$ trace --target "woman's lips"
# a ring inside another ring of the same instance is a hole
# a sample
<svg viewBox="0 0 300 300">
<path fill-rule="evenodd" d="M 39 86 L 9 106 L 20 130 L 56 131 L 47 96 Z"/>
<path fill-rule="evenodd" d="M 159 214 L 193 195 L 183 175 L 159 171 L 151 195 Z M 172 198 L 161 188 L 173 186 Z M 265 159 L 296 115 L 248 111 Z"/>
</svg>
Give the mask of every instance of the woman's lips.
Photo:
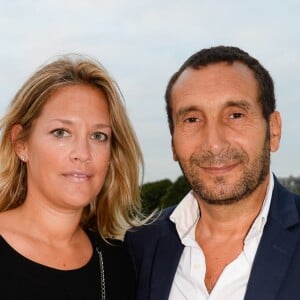
<svg viewBox="0 0 300 300">
<path fill-rule="evenodd" d="M 74 182 L 84 182 L 88 181 L 91 177 L 92 176 L 91 173 L 79 172 L 66 172 L 68 173 L 64 173 L 63 175 L 65 178 Z"/>
</svg>

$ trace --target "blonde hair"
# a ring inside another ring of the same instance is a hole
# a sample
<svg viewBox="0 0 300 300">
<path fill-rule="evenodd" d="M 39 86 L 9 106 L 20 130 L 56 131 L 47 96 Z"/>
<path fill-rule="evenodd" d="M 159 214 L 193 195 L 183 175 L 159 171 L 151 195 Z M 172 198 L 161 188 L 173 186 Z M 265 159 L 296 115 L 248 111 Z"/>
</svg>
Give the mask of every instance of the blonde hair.
<svg viewBox="0 0 300 300">
<path fill-rule="evenodd" d="M 83 228 L 97 231 L 105 238 L 115 238 L 122 239 L 126 230 L 130 227 L 135 226 L 139 223 L 140 210 L 141 206 L 139 183 L 143 169 L 143 160 L 140 148 L 124 107 L 122 95 L 116 83 L 99 62 L 79 55 L 65 55 L 42 67 L 27 80 L 13 99 L 8 112 L 2 119 L 0 125 L 1 134 L 0 149 L 0 211 L 5 211 L 19 206 L 24 202 L 27 191 L 27 185 L 26 164 L 20 161 L 14 151 L 15 144 L 28 138 L 31 131 L 33 120 L 38 117 L 42 108 L 51 95 L 60 88 L 70 85 L 83 84 L 93 86 L 104 92 L 108 103 L 112 129 L 111 152 L 109 167 L 104 184 L 95 202 L 84 208 L 80 224 Z M 11 141 L 11 131 L 15 124 L 19 124 L 23 127 L 15 141 Z"/>
</svg>

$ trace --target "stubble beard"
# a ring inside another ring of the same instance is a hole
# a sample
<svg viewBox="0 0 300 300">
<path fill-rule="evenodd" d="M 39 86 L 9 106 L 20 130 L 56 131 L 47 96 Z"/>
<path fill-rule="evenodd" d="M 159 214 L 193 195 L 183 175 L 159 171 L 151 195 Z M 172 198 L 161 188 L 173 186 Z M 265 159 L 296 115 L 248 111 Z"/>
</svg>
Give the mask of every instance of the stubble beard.
<svg viewBox="0 0 300 300">
<path fill-rule="evenodd" d="M 217 205 L 229 205 L 235 203 L 244 199 L 255 191 L 259 185 L 263 182 L 269 173 L 270 163 L 270 146 L 268 137 L 267 136 L 261 152 L 256 156 L 251 164 L 249 164 L 249 160 L 246 154 L 239 150 L 232 150 L 222 154 L 217 157 L 207 154 L 193 154 L 187 162 L 179 162 L 181 168 L 185 176 L 189 182 L 197 196 L 208 204 Z M 198 175 L 198 171 L 201 165 L 222 165 L 235 160 L 245 167 L 242 174 L 235 184 L 227 184 L 225 176 L 216 176 L 213 180 L 213 184 L 210 185 Z"/>
</svg>

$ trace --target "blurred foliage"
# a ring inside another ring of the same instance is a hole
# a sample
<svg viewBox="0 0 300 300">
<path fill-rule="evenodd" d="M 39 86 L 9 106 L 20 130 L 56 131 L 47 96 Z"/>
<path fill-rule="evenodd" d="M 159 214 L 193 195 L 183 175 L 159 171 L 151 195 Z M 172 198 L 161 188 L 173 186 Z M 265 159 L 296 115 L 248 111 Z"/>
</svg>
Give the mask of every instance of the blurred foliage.
<svg viewBox="0 0 300 300">
<path fill-rule="evenodd" d="M 162 207 L 165 208 L 174 205 L 178 204 L 191 189 L 190 185 L 184 176 L 180 176 L 172 185 L 167 191 L 161 199 Z"/>
<path fill-rule="evenodd" d="M 292 186 L 293 187 L 288 187 L 289 190 L 294 193 L 299 194 L 300 194 L 300 187 L 296 187 Z"/>
<path fill-rule="evenodd" d="M 143 208 L 143 213 L 147 215 L 157 208 L 164 208 L 176 204 L 178 204 L 191 188 L 184 176 L 181 176 L 173 183 L 168 179 L 147 183 L 142 186 L 141 193 Z"/>
<path fill-rule="evenodd" d="M 289 177 L 282 178 L 278 178 L 279 182 L 283 185 L 289 190 L 292 192 L 299 194 L 300 194 L 300 177 L 289 176 Z"/>
<path fill-rule="evenodd" d="M 141 193 L 143 208 L 143 213 L 147 215 L 157 208 L 162 208 L 161 202 L 161 198 L 165 195 L 168 190 L 172 185 L 172 183 L 169 179 L 166 179 L 162 180 L 149 183 L 147 183 L 142 186 Z"/>
</svg>

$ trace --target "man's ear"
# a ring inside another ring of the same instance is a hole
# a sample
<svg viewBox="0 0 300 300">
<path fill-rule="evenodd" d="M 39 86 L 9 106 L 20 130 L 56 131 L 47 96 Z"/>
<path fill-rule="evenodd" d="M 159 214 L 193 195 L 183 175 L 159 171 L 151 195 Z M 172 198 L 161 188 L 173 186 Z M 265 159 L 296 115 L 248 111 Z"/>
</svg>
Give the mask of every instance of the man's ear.
<svg viewBox="0 0 300 300">
<path fill-rule="evenodd" d="M 270 151 L 272 152 L 276 152 L 278 149 L 280 145 L 281 133 L 282 125 L 280 113 L 277 110 L 270 115 L 269 121 L 270 135 Z"/>
<path fill-rule="evenodd" d="M 176 161 L 178 161 L 177 155 L 175 151 L 173 141 L 173 137 L 171 140 L 171 144 L 173 156 L 173 160 Z"/>
<path fill-rule="evenodd" d="M 19 137 L 21 132 L 23 129 L 21 125 L 20 124 L 16 124 L 12 127 L 10 135 L 11 142 L 13 146 L 15 152 L 17 156 L 23 160 L 27 157 L 26 148 L 24 142 L 22 142 L 17 138 Z"/>
</svg>

